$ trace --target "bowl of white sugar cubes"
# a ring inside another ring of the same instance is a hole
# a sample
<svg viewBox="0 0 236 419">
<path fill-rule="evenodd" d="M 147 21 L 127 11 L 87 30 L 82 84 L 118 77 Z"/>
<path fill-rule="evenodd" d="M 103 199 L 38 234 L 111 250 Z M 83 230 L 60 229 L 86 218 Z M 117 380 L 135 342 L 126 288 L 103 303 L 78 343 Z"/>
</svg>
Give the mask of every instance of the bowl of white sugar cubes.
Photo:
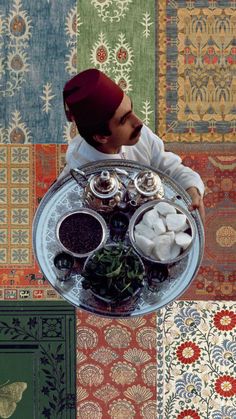
<svg viewBox="0 0 236 419">
<path fill-rule="evenodd" d="M 129 229 L 129 237 L 132 245 L 141 257 L 151 262 L 155 262 L 161 264 L 172 264 L 178 262 L 187 256 L 193 244 L 196 232 L 195 222 L 189 211 L 178 204 L 167 199 L 160 199 L 147 202 L 137 209 L 130 220 Z"/>
</svg>

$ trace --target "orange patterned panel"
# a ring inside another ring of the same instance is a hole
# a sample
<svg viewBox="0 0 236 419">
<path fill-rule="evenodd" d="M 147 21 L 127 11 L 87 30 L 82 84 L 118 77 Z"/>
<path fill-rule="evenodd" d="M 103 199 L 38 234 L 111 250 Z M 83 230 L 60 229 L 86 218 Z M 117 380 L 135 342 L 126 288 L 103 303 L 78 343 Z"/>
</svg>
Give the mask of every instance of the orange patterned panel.
<svg viewBox="0 0 236 419">
<path fill-rule="evenodd" d="M 48 283 L 43 276 L 35 260 L 32 250 L 32 224 L 35 211 L 40 201 L 56 178 L 64 163 L 64 157 L 66 145 L 12 145 L 0 145 L 0 299 L 12 300 L 33 299 L 56 299 L 60 297 Z"/>
<path fill-rule="evenodd" d="M 235 151 L 233 145 L 226 151 L 216 147 L 210 147 L 202 151 L 185 150 L 186 152 L 181 152 L 184 164 L 191 167 L 201 175 L 205 185 L 205 195 L 204 199 L 206 210 L 205 236 L 206 240 L 204 258 L 198 274 L 193 283 L 180 299 L 201 299 L 232 300 L 236 300 L 236 287 L 235 283 L 236 275 L 236 199 L 236 193 L 235 189 L 236 179 L 236 164 Z"/>
<path fill-rule="evenodd" d="M 107 417 L 115 419 L 116 418 L 156 419 L 156 314 L 127 319 L 113 320 L 88 314 L 78 310 L 77 315 L 77 417 L 81 419 L 88 417 L 99 419 Z"/>
</svg>

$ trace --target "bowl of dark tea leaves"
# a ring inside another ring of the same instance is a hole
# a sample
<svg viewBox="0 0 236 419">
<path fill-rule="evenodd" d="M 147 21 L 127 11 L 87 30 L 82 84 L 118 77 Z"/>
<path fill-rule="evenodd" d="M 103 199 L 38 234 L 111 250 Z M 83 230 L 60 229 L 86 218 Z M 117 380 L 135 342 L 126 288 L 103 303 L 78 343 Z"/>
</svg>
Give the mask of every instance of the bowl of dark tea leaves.
<svg viewBox="0 0 236 419">
<path fill-rule="evenodd" d="M 92 209 L 86 208 L 81 208 L 73 212 L 68 213 L 60 220 L 57 226 L 57 233 L 56 231 L 57 238 L 63 250 L 76 257 L 87 257 L 105 244 L 108 236 L 108 229 L 105 221 L 102 216 Z"/>
<path fill-rule="evenodd" d="M 103 247 L 96 251 L 90 256 L 86 260 L 82 274 L 84 278 L 83 277 L 82 285 L 84 289 L 90 289 L 95 296 L 101 300 L 108 303 L 114 303 L 126 300 L 137 294 L 141 289 L 143 285 L 145 270 L 142 260 L 132 247 L 125 246 L 122 242 L 116 245 L 112 244 Z"/>
</svg>

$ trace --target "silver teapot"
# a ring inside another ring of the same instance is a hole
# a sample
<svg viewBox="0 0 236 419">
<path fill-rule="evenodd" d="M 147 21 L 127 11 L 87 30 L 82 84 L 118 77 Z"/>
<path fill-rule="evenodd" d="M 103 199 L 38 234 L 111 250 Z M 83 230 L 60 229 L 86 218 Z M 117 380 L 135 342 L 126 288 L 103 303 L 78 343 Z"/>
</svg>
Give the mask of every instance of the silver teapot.
<svg viewBox="0 0 236 419">
<path fill-rule="evenodd" d="M 160 178 L 157 174 L 150 170 L 144 170 L 137 173 L 133 179 L 129 183 L 127 187 L 129 195 L 130 200 L 129 202 L 131 206 L 135 207 L 139 206 L 144 203 L 151 200 L 163 198 L 164 196 L 164 191 L 162 183 Z"/>
<path fill-rule="evenodd" d="M 83 175 L 82 176 L 87 179 L 87 183 L 84 189 L 84 200 L 87 205 L 97 211 L 109 212 L 113 210 L 117 206 L 122 208 L 124 205 L 124 197 L 126 193 L 126 188 L 120 180 L 116 173 L 113 171 L 104 170 L 99 173 L 91 175 L 88 179 L 85 173 L 78 169 L 72 169 L 71 174 L 76 180 L 79 184 L 77 174 Z"/>
</svg>

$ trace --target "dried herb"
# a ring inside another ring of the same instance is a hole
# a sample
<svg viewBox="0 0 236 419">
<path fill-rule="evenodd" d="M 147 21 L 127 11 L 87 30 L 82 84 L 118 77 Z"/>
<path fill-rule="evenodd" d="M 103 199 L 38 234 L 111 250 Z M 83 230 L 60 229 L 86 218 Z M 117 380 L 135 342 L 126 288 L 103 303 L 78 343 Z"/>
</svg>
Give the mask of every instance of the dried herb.
<svg viewBox="0 0 236 419">
<path fill-rule="evenodd" d="M 96 252 L 88 259 L 83 272 L 84 279 L 82 283 L 85 289 L 91 288 L 96 295 L 112 300 L 120 300 L 131 296 L 143 285 L 144 269 L 143 265 L 139 257 L 131 247 L 127 247 L 120 243 L 119 245 L 106 246 Z"/>
</svg>

